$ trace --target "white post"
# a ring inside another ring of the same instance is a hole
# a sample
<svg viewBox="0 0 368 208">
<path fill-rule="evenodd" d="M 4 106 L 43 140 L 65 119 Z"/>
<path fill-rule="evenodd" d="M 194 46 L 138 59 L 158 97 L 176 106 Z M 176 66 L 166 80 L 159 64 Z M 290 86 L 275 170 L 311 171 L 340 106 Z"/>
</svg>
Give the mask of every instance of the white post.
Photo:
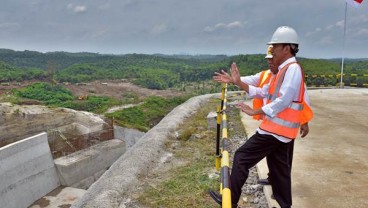
<svg viewBox="0 0 368 208">
<path fill-rule="evenodd" d="M 347 6 L 347 1 L 345 4 L 345 13 L 344 26 L 343 41 L 342 57 L 341 72 L 340 87 L 341 88 L 343 88 L 343 79 L 344 63 L 344 56 L 345 44 L 346 28 Z"/>
</svg>

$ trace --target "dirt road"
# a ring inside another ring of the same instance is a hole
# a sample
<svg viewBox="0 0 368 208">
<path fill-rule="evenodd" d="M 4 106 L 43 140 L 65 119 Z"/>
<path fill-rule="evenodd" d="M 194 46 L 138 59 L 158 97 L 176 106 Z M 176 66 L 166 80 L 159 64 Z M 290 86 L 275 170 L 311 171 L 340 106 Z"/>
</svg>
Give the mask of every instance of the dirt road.
<svg viewBox="0 0 368 208">
<path fill-rule="evenodd" d="M 293 208 L 328 208 L 332 207 L 337 208 L 359 208 L 368 207 L 368 139 L 367 135 L 368 131 L 368 113 L 367 109 L 368 95 L 368 89 L 327 89 L 323 90 L 310 90 L 309 93 L 312 106 L 315 114 L 314 118 L 310 124 L 310 133 L 305 139 L 297 138 L 295 145 L 292 174 Z M 255 122 L 250 121 L 249 117 L 244 117 L 243 120 L 249 132 L 253 133 L 258 124 Z M 264 160 L 258 165 L 262 177 L 266 177 L 267 172 L 267 167 Z"/>
</svg>

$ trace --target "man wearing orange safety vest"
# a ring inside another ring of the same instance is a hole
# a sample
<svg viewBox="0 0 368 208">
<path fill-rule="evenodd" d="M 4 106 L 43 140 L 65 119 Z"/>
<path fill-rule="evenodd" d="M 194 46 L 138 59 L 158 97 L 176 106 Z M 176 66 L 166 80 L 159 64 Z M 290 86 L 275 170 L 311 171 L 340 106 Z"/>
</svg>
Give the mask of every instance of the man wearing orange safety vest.
<svg viewBox="0 0 368 208">
<path fill-rule="evenodd" d="M 230 186 L 231 190 L 233 207 L 237 207 L 238 202 L 241 194 L 241 189 L 245 182 L 249 173 L 249 169 L 265 157 L 268 157 L 268 163 L 272 188 L 274 197 L 282 208 L 286 208 L 291 207 L 292 203 L 291 184 L 291 169 L 290 164 L 291 160 L 290 149 L 298 133 L 299 129 L 303 124 L 307 124 L 313 118 L 313 113 L 309 106 L 306 102 L 307 98 L 303 71 L 300 65 L 296 61 L 295 55 L 298 51 L 298 36 L 294 29 L 286 26 L 281 26 L 275 31 L 268 45 L 273 45 L 273 64 L 278 66 L 278 73 L 270 78 L 270 82 L 261 88 L 250 85 L 241 81 L 239 71 L 234 62 L 231 67 L 231 75 L 234 84 L 238 85 L 248 93 L 251 97 L 267 98 L 265 105 L 258 109 L 253 109 L 248 105 L 241 103 L 237 105 L 243 112 L 251 116 L 258 115 L 262 115 L 263 119 L 256 133 L 246 141 L 244 145 L 238 148 L 234 155 L 233 166 L 230 179 Z M 221 73 L 215 73 L 214 80 L 218 82 L 227 82 L 223 72 Z"/>
<path fill-rule="evenodd" d="M 276 66 L 273 65 L 272 56 L 272 46 L 271 44 L 268 48 L 267 53 L 265 57 L 267 60 L 269 69 L 264 70 L 254 75 L 241 77 L 241 81 L 249 85 L 250 85 L 261 88 L 266 84 L 268 84 L 273 74 L 277 74 L 278 70 Z M 266 102 L 266 98 L 253 98 L 253 109 L 258 109 L 262 107 L 265 103 Z M 255 115 L 254 114 L 253 119 L 257 120 L 261 120 L 263 117 L 263 115 Z M 229 77 L 232 82 L 230 75 L 229 76 Z"/>
<path fill-rule="evenodd" d="M 249 85 L 255 86 L 261 88 L 265 85 L 268 84 L 272 76 L 278 73 L 278 67 L 273 64 L 273 62 L 272 57 L 273 59 L 272 52 L 273 46 L 269 44 L 268 48 L 267 53 L 265 57 L 267 60 L 269 69 L 265 70 L 254 75 L 249 76 L 241 77 L 241 81 Z M 267 103 L 267 98 L 253 98 L 253 109 L 255 110 L 260 108 Z M 306 123 L 301 125 L 300 129 L 300 133 L 302 138 L 306 136 L 309 132 L 309 128 L 308 123 Z M 294 141 L 294 139 L 291 143 L 290 154 L 290 169 L 292 165 L 292 164 Z M 260 179 L 259 178 L 258 183 L 264 185 L 270 185 L 269 178 L 265 179 Z M 257 120 L 261 120 L 263 119 L 263 115 L 259 114 L 260 115 L 255 115 L 254 114 L 253 119 Z M 305 97 L 307 104 L 309 104 L 309 100 L 307 92 L 305 90 Z M 267 162 L 269 162 L 268 159 Z"/>
</svg>

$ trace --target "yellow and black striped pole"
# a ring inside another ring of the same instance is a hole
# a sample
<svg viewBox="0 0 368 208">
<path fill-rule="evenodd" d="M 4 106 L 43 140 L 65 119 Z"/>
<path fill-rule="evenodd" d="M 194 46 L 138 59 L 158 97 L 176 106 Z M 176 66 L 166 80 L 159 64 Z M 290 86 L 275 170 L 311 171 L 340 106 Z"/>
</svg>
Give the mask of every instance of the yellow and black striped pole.
<svg viewBox="0 0 368 208">
<path fill-rule="evenodd" d="M 220 145 L 220 139 L 221 123 L 221 108 L 219 105 L 217 108 L 217 126 L 216 143 L 216 171 L 219 171 L 221 166 L 221 162 Z"/>
<path fill-rule="evenodd" d="M 230 158 L 228 148 L 229 139 L 228 138 L 227 117 L 226 113 L 227 103 L 227 83 L 223 84 L 222 85 L 221 102 L 221 106 L 217 106 L 217 125 L 216 148 L 216 170 L 219 171 L 220 169 L 220 189 L 222 208 L 231 208 L 232 206 L 231 200 L 230 179 Z M 216 201 L 219 200 L 215 193 L 212 191 L 210 191 L 210 194 Z M 220 139 L 222 139 L 222 148 L 220 148 Z"/>
<path fill-rule="evenodd" d="M 221 119 L 221 130 L 222 146 L 221 151 L 222 149 L 221 156 L 221 169 L 220 173 L 221 173 L 220 193 L 222 196 L 222 207 L 225 208 L 231 208 L 232 205 L 231 200 L 230 179 L 230 161 L 228 147 L 228 138 L 227 117 L 226 113 L 227 105 L 227 84 L 225 83 L 222 87 L 221 111 L 222 114 Z M 217 159 L 219 158 L 218 156 Z"/>
<path fill-rule="evenodd" d="M 231 208 L 232 204 L 231 205 L 231 200 L 230 179 L 230 161 L 228 147 L 228 137 L 227 118 L 226 111 L 223 111 L 222 120 L 222 149 L 223 147 L 221 162 L 221 183 L 220 192 L 222 196 L 222 207 L 225 208 Z"/>
<path fill-rule="evenodd" d="M 226 113 L 227 103 L 227 84 L 225 84 L 224 88 L 225 88 L 222 113 L 222 147 L 221 170 L 221 181 L 222 207 L 225 208 L 231 208 L 232 205 L 231 200 L 230 179 L 230 161 L 228 147 L 228 138 L 227 117 Z"/>
</svg>

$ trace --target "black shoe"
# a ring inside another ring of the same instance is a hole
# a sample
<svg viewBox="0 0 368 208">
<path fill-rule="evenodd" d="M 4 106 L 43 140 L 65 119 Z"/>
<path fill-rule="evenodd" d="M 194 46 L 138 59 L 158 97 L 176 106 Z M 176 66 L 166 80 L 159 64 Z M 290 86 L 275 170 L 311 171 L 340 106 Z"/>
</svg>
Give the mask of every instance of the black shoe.
<svg viewBox="0 0 368 208">
<path fill-rule="evenodd" d="M 269 179 L 268 178 L 266 179 L 260 179 L 258 180 L 258 184 L 265 185 L 270 185 Z"/>
<path fill-rule="evenodd" d="M 211 190 L 210 189 L 209 193 L 212 199 L 214 199 L 214 201 L 220 205 L 222 205 L 222 199 L 221 195 Z"/>
</svg>

